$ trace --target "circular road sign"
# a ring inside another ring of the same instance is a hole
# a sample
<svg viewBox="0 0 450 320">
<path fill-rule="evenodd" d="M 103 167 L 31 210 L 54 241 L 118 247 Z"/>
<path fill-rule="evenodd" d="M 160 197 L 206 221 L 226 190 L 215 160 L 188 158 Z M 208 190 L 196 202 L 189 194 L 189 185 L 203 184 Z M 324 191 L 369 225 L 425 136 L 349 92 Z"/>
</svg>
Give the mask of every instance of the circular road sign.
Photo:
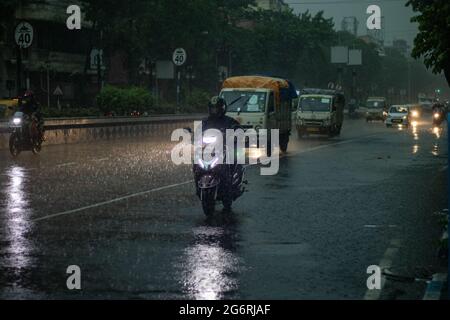
<svg viewBox="0 0 450 320">
<path fill-rule="evenodd" d="M 178 48 L 174 51 L 173 56 L 173 63 L 177 66 L 181 66 L 185 63 L 187 59 L 187 55 L 185 50 L 182 48 Z"/>
<path fill-rule="evenodd" d="M 17 45 L 21 48 L 27 48 L 31 46 L 33 41 L 34 36 L 34 32 L 33 28 L 31 24 L 27 22 L 22 22 L 17 25 L 17 26 L 15 30 L 15 40 Z"/>
</svg>

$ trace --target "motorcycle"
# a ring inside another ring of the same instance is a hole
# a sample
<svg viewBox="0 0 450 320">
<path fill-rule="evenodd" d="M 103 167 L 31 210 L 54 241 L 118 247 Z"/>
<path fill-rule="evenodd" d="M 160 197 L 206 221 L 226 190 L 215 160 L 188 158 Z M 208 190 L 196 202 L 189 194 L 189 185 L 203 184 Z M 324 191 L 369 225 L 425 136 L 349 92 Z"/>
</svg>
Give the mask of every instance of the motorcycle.
<svg viewBox="0 0 450 320">
<path fill-rule="evenodd" d="M 444 120 L 444 116 L 443 112 L 439 111 L 433 111 L 433 125 L 436 126 L 440 126 L 445 119 Z"/>
<path fill-rule="evenodd" d="M 231 210 L 232 203 L 240 197 L 246 191 L 243 185 L 249 183 L 244 180 L 245 168 L 239 164 L 227 164 L 226 160 L 228 153 L 226 146 L 224 146 L 222 158 L 217 154 L 212 153 L 210 159 L 206 160 L 198 156 L 198 163 L 193 165 L 197 194 L 202 203 L 202 207 L 205 215 L 210 216 L 215 212 L 216 201 L 221 201 L 225 210 Z M 203 137 L 202 152 L 210 145 L 216 142 L 215 137 Z"/>
<path fill-rule="evenodd" d="M 17 157 L 22 151 L 31 151 L 35 154 L 38 154 L 41 150 L 43 139 L 42 134 L 40 133 L 38 120 L 34 116 L 30 116 L 22 112 L 16 112 L 13 116 L 9 124 L 10 129 L 11 133 L 9 141 L 9 146 L 10 152 L 13 157 Z"/>
</svg>

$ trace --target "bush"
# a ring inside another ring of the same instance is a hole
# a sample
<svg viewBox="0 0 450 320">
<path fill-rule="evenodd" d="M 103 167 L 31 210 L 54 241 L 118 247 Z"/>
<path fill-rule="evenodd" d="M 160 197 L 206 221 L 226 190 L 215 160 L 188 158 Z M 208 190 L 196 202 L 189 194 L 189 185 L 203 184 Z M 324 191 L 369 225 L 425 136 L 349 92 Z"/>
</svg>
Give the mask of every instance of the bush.
<svg viewBox="0 0 450 320">
<path fill-rule="evenodd" d="M 150 114 L 155 112 L 153 95 L 145 89 L 138 87 L 120 88 L 112 86 L 105 86 L 101 92 L 97 95 L 96 100 L 97 105 L 103 113 L 113 112 L 117 115 L 129 115 L 132 111 L 137 111 L 142 113 L 147 112 Z"/>
<path fill-rule="evenodd" d="M 194 89 L 191 93 L 187 95 L 185 104 L 187 108 L 185 108 L 187 112 L 196 113 L 206 113 L 209 100 L 211 99 L 211 95 L 209 92 L 198 89 Z"/>
<path fill-rule="evenodd" d="M 98 109 L 94 108 L 63 108 L 61 111 L 56 108 L 43 107 L 41 111 L 44 117 L 44 118 L 75 117 L 93 117 L 100 116 L 102 112 Z"/>
</svg>

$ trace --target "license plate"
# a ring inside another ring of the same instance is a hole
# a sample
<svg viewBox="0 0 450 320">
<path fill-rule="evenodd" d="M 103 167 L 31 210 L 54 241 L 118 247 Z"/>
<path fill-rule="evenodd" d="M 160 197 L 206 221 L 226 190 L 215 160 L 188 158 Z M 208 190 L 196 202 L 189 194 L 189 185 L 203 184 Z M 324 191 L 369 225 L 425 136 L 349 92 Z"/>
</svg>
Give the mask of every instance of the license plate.
<svg viewBox="0 0 450 320">
<path fill-rule="evenodd" d="M 319 132 L 320 131 L 319 128 L 308 128 L 307 131 L 310 132 Z"/>
<path fill-rule="evenodd" d="M 400 119 L 393 119 L 392 122 L 395 123 L 402 123 L 402 120 Z"/>
</svg>

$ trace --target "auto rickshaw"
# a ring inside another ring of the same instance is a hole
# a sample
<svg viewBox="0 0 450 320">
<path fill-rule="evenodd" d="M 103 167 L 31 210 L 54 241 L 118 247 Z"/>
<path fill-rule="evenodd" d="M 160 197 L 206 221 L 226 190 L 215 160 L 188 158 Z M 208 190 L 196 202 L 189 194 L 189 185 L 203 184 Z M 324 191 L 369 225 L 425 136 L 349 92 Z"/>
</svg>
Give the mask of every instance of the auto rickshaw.
<svg viewBox="0 0 450 320">
<path fill-rule="evenodd" d="M 8 119 L 12 117 L 13 115 L 17 110 L 19 106 L 19 100 L 17 99 L 0 99 L 0 119 Z"/>
</svg>

